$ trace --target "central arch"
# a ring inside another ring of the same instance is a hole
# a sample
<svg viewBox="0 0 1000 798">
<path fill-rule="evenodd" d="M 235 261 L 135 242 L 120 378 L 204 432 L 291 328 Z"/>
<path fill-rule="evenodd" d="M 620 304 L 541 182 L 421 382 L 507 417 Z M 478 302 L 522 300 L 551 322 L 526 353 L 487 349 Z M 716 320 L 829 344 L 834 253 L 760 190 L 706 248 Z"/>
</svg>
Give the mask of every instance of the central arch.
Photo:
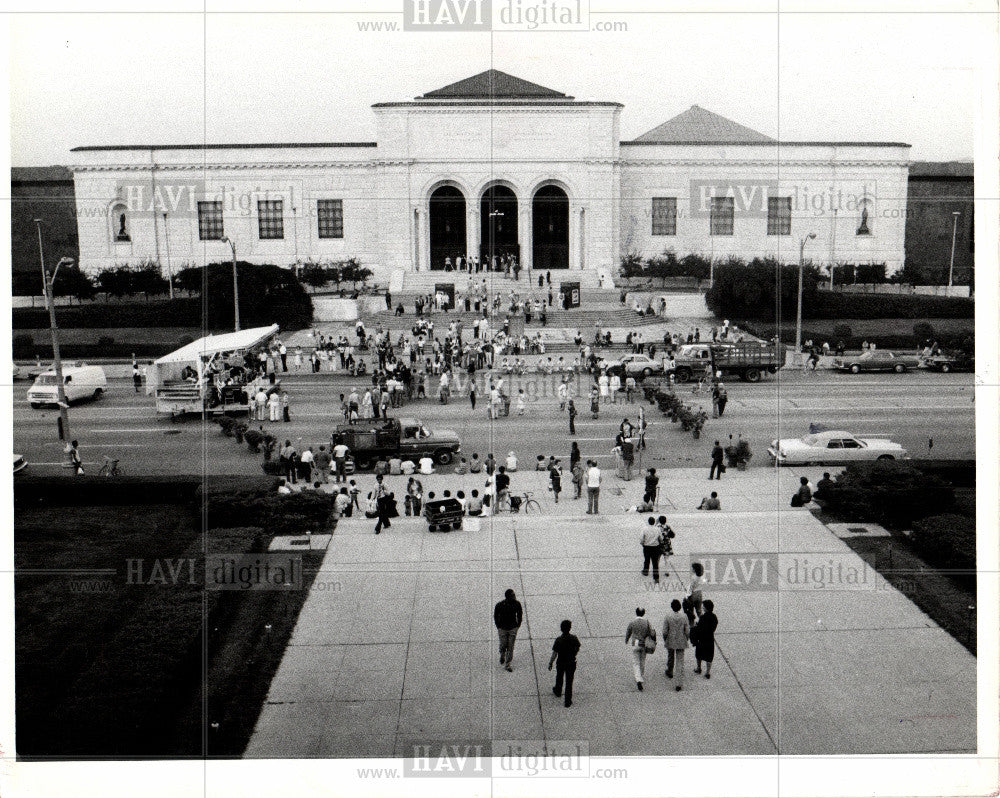
<svg viewBox="0 0 1000 798">
<path fill-rule="evenodd" d="M 550 184 L 541 187 L 535 192 L 532 202 L 532 268 L 536 270 L 569 269 L 569 200 L 566 191 L 557 185 Z"/>
<path fill-rule="evenodd" d="M 507 186 L 495 183 L 485 190 L 480 201 L 481 242 L 479 255 L 483 263 L 489 263 L 494 256 L 498 259 L 505 255 L 515 255 L 520 259 L 518 228 L 518 201 L 515 192 Z"/>
<path fill-rule="evenodd" d="M 449 257 L 453 265 L 458 256 L 465 257 L 467 248 L 466 233 L 466 201 L 463 192 L 454 185 L 442 185 L 432 193 L 429 200 L 430 267 L 433 271 L 445 269 L 445 260 Z"/>
</svg>

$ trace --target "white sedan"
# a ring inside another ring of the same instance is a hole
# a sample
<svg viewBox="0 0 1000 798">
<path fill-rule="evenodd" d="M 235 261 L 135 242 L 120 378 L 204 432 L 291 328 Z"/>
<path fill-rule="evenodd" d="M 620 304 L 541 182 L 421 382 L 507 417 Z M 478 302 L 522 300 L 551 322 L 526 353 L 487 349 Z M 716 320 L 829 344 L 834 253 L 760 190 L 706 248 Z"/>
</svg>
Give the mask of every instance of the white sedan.
<svg viewBox="0 0 1000 798">
<path fill-rule="evenodd" d="M 772 462 L 780 465 L 843 464 L 860 461 L 891 460 L 905 459 L 908 452 L 900 445 L 893 442 L 886 437 L 873 437 L 859 438 L 847 432 L 834 430 L 808 434 L 801 438 L 773 440 L 768 450 Z"/>
</svg>

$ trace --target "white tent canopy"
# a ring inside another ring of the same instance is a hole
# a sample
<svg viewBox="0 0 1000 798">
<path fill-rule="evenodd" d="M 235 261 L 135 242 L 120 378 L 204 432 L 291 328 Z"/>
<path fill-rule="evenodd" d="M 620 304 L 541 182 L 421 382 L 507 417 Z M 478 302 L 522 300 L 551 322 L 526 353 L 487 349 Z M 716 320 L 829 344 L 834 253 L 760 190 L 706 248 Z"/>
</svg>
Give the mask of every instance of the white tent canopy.
<svg viewBox="0 0 1000 798">
<path fill-rule="evenodd" d="M 267 327 L 260 327 L 217 335 L 210 335 L 187 344 L 179 349 L 156 360 L 155 365 L 173 363 L 194 363 L 209 359 L 218 354 L 251 348 L 265 341 L 279 331 L 279 327 L 276 323 Z"/>
</svg>

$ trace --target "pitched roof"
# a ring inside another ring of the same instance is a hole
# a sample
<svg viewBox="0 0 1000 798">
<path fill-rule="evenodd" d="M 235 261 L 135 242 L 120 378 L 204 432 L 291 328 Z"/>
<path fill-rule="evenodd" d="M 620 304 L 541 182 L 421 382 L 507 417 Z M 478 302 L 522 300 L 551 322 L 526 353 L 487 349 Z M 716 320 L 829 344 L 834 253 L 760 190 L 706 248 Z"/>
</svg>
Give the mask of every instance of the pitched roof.
<svg viewBox="0 0 1000 798">
<path fill-rule="evenodd" d="M 525 80 L 495 69 L 490 69 L 478 74 L 426 93 L 416 98 L 420 100 L 427 99 L 491 99 L 500 98 L 573 100 L 573 98 L 565 94 Z"/>
<path fill-rule="evenodd" d="M 692 105 L 689 109 L 636 138 L 634 141 L 647 143 L 774 143 L 774 139 L 696 105 Z"/>
</svg>

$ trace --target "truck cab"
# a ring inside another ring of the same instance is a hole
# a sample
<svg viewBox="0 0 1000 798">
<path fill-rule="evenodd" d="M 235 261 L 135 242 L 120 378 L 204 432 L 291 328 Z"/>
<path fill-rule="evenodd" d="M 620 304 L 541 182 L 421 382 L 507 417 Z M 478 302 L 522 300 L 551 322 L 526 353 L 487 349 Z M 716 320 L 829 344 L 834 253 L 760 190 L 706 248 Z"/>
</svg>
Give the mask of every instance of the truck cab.
<svg viewBox="0 0 1000 798">
<path fill-rule="evenodd" d="M 434 430 L 429 428 L 418 419 L 410 417 L 377 420 L 351 425 L 339 425 L 333 435 L 333 442 L 347 445 L 359 470 L 369 469 L 378 461 L 395 457 L 416 461 L 423 457 L 430 456 L 440 465 L 449 464 L 460 450 L 460 439 L 456 432 L 449 430 Z"/>
</svg>

